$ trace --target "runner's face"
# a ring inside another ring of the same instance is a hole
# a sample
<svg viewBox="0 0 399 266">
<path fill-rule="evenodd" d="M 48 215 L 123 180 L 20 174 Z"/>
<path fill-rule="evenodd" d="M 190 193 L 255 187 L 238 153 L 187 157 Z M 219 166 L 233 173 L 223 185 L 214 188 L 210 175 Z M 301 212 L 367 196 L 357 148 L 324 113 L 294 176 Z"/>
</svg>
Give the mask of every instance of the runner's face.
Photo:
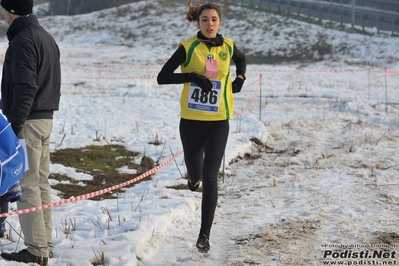
<svg viewBox="0 0 399 266">
<path fill-rule="evenodd" d="M 202 13 L 199 18 L 199 20 L 197 23 L 198 27 L 203 35 L 207 38 L 215 38 L 222 24 L 219 16 L 218 15 L 217 11 L 213 9 L 207 9 L 202 12 Z"/>
</svg>

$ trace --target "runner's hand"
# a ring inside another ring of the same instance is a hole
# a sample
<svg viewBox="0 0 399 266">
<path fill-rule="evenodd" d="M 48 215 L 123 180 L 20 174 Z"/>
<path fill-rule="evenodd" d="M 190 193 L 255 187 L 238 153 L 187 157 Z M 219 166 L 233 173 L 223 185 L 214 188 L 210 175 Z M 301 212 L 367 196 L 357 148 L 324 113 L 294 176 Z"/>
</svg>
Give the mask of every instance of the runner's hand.
<svg viewBox="0 0 399 266">
<path fill-rule="evenodd" d="M 190 81 L 194 82 L 196 85 L 200 87 L 203 91 L 207 93 L 211 91 L 213 87 L 213 85 L 211 81 L 205 76 L 195 73 L 190 73 L 189 77 Z"/>
<path fill-rule="evenodd" d="M 235 93 L 239 93 L 241 91 L 244 81 L 244 80 L 240 78 L 236 78 L 232 83 L 232 92 Z"/>
</svg>

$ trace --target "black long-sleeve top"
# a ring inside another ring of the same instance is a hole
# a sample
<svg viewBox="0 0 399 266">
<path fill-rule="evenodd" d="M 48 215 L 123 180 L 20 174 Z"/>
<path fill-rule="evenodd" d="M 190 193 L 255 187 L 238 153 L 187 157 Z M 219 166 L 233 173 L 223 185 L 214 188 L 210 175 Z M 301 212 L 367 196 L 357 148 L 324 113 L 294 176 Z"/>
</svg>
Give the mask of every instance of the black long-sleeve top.
<svg viewBox="0 0 399 266">
<path fill-rule="evenodd" d="M 158 75 L 157 80 L 158 84 L 181 84 L 187 82 L 189 82 L 187 73 L 173 73 L 177 68 L 186 61 L 186 52 L 183 46 L 179 46 L 179 47 L 171 57 L 164 65 Z M 245 80 L 246 64 L 246 59 L 244 54 L 239 50 L 234 43 L 234 50 L 233 54 L 232 59 L 236 66 L 236 75 L 242 75 Z M 211 43 L 217 46 L 219 42 L 223 42 L 223 36 L 219 35 L 213 39 Z M 201 41 L 209 42 L 210 40 L 205 38 L 199 31 L 198 36 Z"/>
</svg>

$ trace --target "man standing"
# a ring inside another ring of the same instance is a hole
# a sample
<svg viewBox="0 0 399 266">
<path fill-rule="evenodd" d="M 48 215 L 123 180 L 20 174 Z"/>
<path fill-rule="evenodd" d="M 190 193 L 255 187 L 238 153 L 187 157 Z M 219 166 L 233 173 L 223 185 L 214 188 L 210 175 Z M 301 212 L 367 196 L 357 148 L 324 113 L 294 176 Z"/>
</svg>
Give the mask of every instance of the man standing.
<svg viewBox="0 0 399 266">
<path fill-rule="evenodd" d="M 9 44 L 4 61 L 1 85 L 2 111 L 7 118 L 17 136 L 26 141 L 29 168 L 20 180 L 22 191 L 22 196 L 17 202 L 18 211 L 51 203 L 51 190 L 48 180 L 50 169 L 50 163 L 49 142 L 53 124 L 53 112 L 59 109 L 61 76 L 59 48 L 53 38 L 45 29 L 41 27 L 37 18 L 32 12 L 33 6 L 33 0 L 1 0 L 2 12 L 4 19 L 9 25 L 7 32 Z M 17 253 L 1 253 L 3 259 L 27 263 L 34 262 L 46 266 L 54 248 L 52 241 L 52 208 L 19 215 L 19 219 L 27 248 Z"/>
</svg>

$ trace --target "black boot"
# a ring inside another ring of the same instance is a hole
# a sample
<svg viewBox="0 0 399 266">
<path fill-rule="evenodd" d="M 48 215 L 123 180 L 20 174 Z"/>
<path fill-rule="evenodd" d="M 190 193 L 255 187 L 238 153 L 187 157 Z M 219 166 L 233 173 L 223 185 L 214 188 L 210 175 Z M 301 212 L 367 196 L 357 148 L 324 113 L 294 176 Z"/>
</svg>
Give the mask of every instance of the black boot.
<svg viewBox="0 0 399 266">
<path fill-rule="evenodd" d="M 199 187 L 200 181 L 199 181 L 195 183 L 193 182 L 189 179 L 188 180 L 188 188 L 192 191 L 196 191 Z"/>
<path fill-rule="evenodd" d="M 201 234 L 203 235 L 200 235 L 196 243 L 196 247 L 197 247 L 199 252 L 203 253 L 207 253 L 209 250 L 210 249 L 209 238 L 206 234 Z"/>
<path fill-rule="evenodd" d="M 40 265 L 41 266 L 47 266 L 48 261 L 48 257 L 36 256 L 30 253 L 27 249 L 24 249 L 17 253 L 2 253 L 1 256 L 2 257 L 7 260 L 12 261 L 22 262 L 27 263 L 36 263 Z"/>
</svg>

